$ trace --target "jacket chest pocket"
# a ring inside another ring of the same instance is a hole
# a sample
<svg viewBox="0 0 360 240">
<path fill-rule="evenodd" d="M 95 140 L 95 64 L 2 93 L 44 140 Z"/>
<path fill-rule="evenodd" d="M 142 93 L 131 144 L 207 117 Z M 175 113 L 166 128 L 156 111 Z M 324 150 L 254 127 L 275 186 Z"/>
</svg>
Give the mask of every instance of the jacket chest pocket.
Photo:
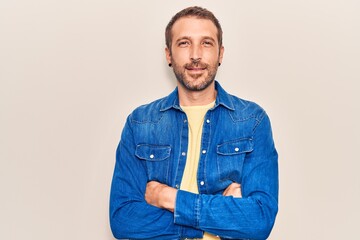
<svg viewBox="0 0 360 240">
<path fill-rule="evenodd" d="M 241 183 L 243 165 L 246 154 L 252 152 L 253 148 L 253 142 L 251 138 L 244 138 L 240 139 L 237 139 L 225 142 L 221 144 L 217 145 L 217 168 L 220 180 L 230 180 L 234 182 Z"/>
<path fill-rule="evenodd" d="M 163 183 L 167 183 L 169 174 L 170 160 L 171 146 L 152 145 L 146 144 L 141 144 L 136 146 L 135 155 L 141 160 L 145 161 L 146 163 L 147 172 L 148 176 L 148 180 L 155 180 Z"/>
</svg>

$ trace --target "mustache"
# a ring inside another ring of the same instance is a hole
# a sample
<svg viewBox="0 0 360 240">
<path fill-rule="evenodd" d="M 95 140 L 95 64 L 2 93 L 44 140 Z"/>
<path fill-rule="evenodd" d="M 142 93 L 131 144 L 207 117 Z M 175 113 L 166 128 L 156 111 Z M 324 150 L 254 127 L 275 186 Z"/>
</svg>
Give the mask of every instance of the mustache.
<svg viewBox="0 0 360 240">
<path fill-rule="evenodd" d="M 186 68 L 200 68 L 207 69 L 209 65 L 205 63 L 200 62 L 202 61 L 199 61 L 195 62 L 187 63 L 183 66 Z"/>
</svg>

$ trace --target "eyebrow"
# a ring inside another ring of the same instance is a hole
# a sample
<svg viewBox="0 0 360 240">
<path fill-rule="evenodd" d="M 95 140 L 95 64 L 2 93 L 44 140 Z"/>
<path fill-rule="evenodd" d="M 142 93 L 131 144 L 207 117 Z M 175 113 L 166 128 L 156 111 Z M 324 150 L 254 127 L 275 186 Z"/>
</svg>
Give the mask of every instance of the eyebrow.
<svg viewBox="0 0 360 240">
<path fill-rule="evenodd" d="M 212 40 L 210 41 L 216 42 L 216 40 L 212 37 L 206 36 L 202 39 Z"/>
<path fill-rule="evenodd" d="M 176 44 L 177 43 L 183 40 L 191 40 L 191 37 L 187 36 L 183 36 L 179 38 L 176 40 Z"/>
<path fill-rule="evenodd" d="M 176 40 L 176 44 L 177 43 L 183 40 L 192 40 L 192 37 L 188 36 L 183 36 L 179 38 Z M 210 40 L 214 42 L 216 42 L 214 38 L 209 36 L 203 36 L 202 39 L 205 39 Z"/>
</svg>

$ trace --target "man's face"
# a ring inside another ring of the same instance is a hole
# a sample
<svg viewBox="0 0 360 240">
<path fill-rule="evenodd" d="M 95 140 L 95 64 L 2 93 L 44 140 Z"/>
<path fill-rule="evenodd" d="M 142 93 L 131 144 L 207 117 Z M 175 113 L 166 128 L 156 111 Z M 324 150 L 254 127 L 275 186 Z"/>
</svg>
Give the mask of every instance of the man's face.
<svg viewBox="0 0 360 240">
<path fill-rule="evenodd" d="M 219 47 L 217 35 L 217 27 L 209 20 L 192 17 L 183 17 L 176 21 L 172 29 L 172 35 L 171 50 L 166 48 L 166 53 L 167 61 L 172 64 L 174 72 L 178 81 L 188 90 L 193 91 L 200 91 L 206 88 L 213 83 L 217 71 L 218 65 L 222 60 L 223 52 L 224 51 L 223 46 Z"/>
</svg>

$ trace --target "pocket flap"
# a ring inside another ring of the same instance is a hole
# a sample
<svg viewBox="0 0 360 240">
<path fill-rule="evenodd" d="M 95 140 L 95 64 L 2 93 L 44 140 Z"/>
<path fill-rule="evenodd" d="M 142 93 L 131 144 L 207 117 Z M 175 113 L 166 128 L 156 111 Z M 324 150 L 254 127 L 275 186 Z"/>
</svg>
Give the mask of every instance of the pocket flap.
<svg viewBox="0 0 360 240">
<path fill-rule="evenodd" d="M 139 144 L 141 145 L 137 145 L 136 148 L 135 155 L 140 159 L 150 161 L 160 161 L 164 160 L 170 156 L 171 148 L 170 146 L 151 145 L 145 144 Z"/>
<path fill-rule="evenodd" d="M 243 139 L 239 139 L 231 141 L 226 142 L 218 145 L 217 148 L 217 153 L 221 155 L 232 155 L 244 153 L 253 151 L 253 142 L 252 138 L 241 138 Z"/>
</svg>

